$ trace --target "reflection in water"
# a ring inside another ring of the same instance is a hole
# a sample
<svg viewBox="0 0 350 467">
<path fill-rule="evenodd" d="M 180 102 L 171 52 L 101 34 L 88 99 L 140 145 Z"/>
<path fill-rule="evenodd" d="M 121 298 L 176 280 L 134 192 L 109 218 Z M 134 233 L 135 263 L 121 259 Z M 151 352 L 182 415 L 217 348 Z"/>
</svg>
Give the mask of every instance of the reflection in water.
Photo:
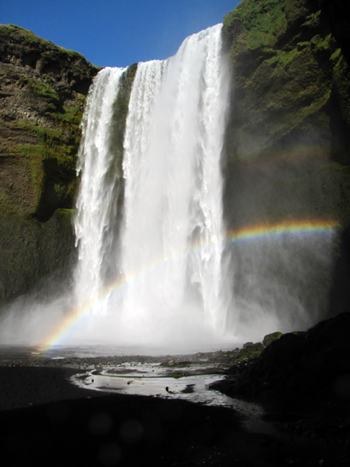
<svg viewBox="0 0 350 467">
<path fill-rule="evenodd" d="M 262 408 L 254 404 L 231 398 L 215 390 L 210 389 L 210 385 L 216 381 L 223 379 L 224 375 L 219 373 L 219 369 L 207 364 L 184 364 L 170 367 L 163 367 L 158 363 L 153 364 L 124 364 L 112 369 L 96 370 L 89 371 L 84 374 L 76 375 L 70 379 L 75 384 L 86 389 L 129 395 L 137 395 L 186 400 L 207 405 L 223 406 L 234 409 L 245 415 L 259 415 L 263 413 Z"/>
</svg>

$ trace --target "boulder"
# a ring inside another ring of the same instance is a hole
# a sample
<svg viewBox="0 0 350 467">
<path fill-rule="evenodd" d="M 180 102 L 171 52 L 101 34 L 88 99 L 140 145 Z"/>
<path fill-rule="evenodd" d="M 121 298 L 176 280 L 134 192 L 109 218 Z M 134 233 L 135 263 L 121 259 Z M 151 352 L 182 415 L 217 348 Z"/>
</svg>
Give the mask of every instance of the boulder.
<svg viewBox="0 0 350 467">
<path fill-rule="evenodd" d="M 350 313 L 346 312 L 317 324 L 306 332 L 298 333 L 287 333 L 270 343 L 256 360 L 245 369 L 230 387 L 229 380 L 225 386 L 225 392 L 232 396 L 242 395 L 241 396 L 269 402 L 278 400 L 287 401 L 289 405 L 302 401 L 312 403 L 316 401 L 346 399 L 350 402 L 349 382 L 350 368 Z M 237 371 L 234 368 L 230 372 L 237 375 Z"/>
</svg>

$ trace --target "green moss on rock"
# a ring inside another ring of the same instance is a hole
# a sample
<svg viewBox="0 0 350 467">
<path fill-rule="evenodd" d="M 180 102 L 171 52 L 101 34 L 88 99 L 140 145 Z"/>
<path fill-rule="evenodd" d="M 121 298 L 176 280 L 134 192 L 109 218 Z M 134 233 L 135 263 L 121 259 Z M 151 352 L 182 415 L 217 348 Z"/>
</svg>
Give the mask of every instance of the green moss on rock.
<svg viewBox="0 0 350 467">
<path fill-rule="evenodd" d="M 265 336 L 264 335 L 263 341 L 263 345 L 266 347 L 272 343 L 274 341 L 280 338 L 283 334 L 284 333 L 278 332 L 273 332 L 275 333 L 271 333 Z"/>
<path fill-rule="evenodd" d="M 72 231 L 72 217 L 75 211 L 63 210 L 57 210 L 50 220 L 44 223 L 38 222 L 34 219 L 27 219 L 17 216 L 6 217 L 0 216 L 0 306 L 12 298 L 29 290 L 42 277 L 60 269 L 67 274 L 67 270 L 70 264 L 74 250 L 74 237 Z"/>
<path fill-rule="evenodd" d="M 44 275 L 65 267 L 74 249 L 74 238 L 71 220 L 73 213 L 70 209 L 74 206 L 78 183 L 75 167 L 81 136 L 80 124 L 89 87 L 100 68 L 90 65 L 81 54 L 61 48 L 36 36 L 31 32 L 13 25 L 0 25 L 0 84 L 2 105 L 0 116 L 0 302 L 5 302 L 29 289 Z"/>
<path fill-rule="evenodd" d="M 48 219 L 57 208 L 72 208 L 76 194 L 77 182 L 75 167 L 81 135 L 80 127 L 87 91 L 99 68 L 92 65 L 79 53 L 68 51 L 36 36 L 31 32 L 13 25 L 0 25 L 0 57 L 3 72 L 0 76 L 0 85 L 4 94 L 2 110 L 0 117 L 3 139 L 0 133 L 0 154 L 5 157 L 16 157 L 25 159 L 33 182 L 32 190 L 35 194 L 31 199 L 31 207 L 26 206 L 25 212 L 40 219 Z M 0 215 L 11 212 L 15 203 L 11 202 L 12 208 L 4 208 Z M 7 192 L 2 198 L 11 198 L 11 193 Z M 22 206 L 17 206 L 17 213 L 23 212 Z"/>
<path fill-rule="evenodd" d="M 11 126 L 12 130 L 23 130 L 36 137 L 38 145 L 16 145 L 9 149 L 9 154 L 22 157 L 28 161 L 36 200 L 29 214 L 33 214 L 41 218 L 48 218 L 54 210 L 60 207 L 72 207 L 76 195 L 77 183 L 76 172 L 75 168 L 81 133 L 80 127 L 75 120 L 79 114 L 71 112 L 72 118 L 61 121 L 57 129 L 46 128 L 24 121 L 16 122 Z"/>
<path fill-rule="evenodd" d="M 264 351 L 264 346 L 261 342 L 257 343 L 248 342 L 243 345 L 243 348 L 238 348 L 232 351 L 227 353 L 229 360 L 229 364 L 235 366 L 243 364 L 248 364 L 256 358 Z"/>
<path fill-rule="evenodd" d="M 46 100 L 50 104 L 50 108 L 54 111 L 58 109 L 60 105 L 60 100 L 58 95 L 56 91 L 50 86 L 46 84 L 39 81 L 29 80 L 27 85 L 29 89 L 31 89 L 36 97 L 42 98 Z"/>
<path fill-rule="evenodd" d="M 322 132 L 330 130 L 329 109 L 327 105 L 332 97 L 332 107 L 335 103 L 334 92 L 338 93 L 340 107 L 349 108 L 346 96 L 348 91 L 347 84 L 339 80 L 339 85 L 334 87 L 334 80 L 338 67 L 342 66 L 339 60 L 332 66 L 339 54 L 336 41 L 330 32 L 324 13 L 319 8 L 317 2 L 313 3 L 303 0 L 296 2 L 290 0 L 280 1 L 266 1 L 244 0 L 236 9 L 224 18 L 223 36 L 228 58 L 233 65 L 234 77 L 234 96 L 231 119 L 229 126 L 232 131 L 228 132 L 226 151 L 229 158 L 256 158 L 263 152 L 269 152 L 290 134 L 294 131 L 292 145 L 296 137 L 300 140 L 307 138 L 319 139 Z M 349 73 L 342 67 L 339 73 L 343 78 Z M 326 117 L 319 117 L 320 112 Z M 323 127 L 319 124 L 324 121 Z"/>
<path fill-rule="evenodd" d="M 242 224 L 258 222 L 276 222 L 281 219 L 315 216 L 348 219 L 350 208 L 344 208 L 348 199 L 346 177 L 330 171 L 319 173 L 318 168 L 331 160 L 347 167 L 350 163 L 350 101 L 350 72 L 339 41 L 333 34 L 328 12 L 321 3 L 304 0 L 266 1 L 244 0 L 237 8 L 224 18 L 223 36 L 227 59 L 232 66 L 233 76 L 233 90 L 225 141 L 226 165 L 226 184 L 224 200 L 225 216 L 230 226 L 234 219 L 240 219 Z M 333 194 L 325 193 L 322 188 L 325 176 L 334 190 Z M 254 185 L 254 196 L 248 193 Z M 239 186 L 239 195 L 234 187 Z"/>
</svg>

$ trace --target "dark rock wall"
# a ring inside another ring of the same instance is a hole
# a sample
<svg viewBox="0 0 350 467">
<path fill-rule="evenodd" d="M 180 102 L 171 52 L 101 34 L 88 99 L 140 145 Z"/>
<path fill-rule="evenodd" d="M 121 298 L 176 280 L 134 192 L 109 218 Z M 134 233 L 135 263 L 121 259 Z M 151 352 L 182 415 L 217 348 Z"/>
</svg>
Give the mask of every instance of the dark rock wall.
<svg viewBox="0 0 350 467">
<path fill-rule="evenodd" d="M 350 75 L 349 61 L 350 37 L 348 25 L 350 17 L 347 2 L 315 0 L 244 0 L 237 8 L 225 17 L 223 31 L 224 51 L 232 70 L 233 89 L 225 143 L 226 158 L 223 165 L 225 181 L 224 204 L 225 218 L 229 229 L 258 224 L 271 224 L 287 221 L 332 219 L 339 223 L 341 232 L 334 246 L 334 282 L 331 286 L 330 307 L 337 312 L 346 309 L 350 303 L 348 284 L 350 280 L 348 231 L 350 223 Z"/>
<path fill-rule="evenodd" d="M 62 280 L 66 278 L 73 259 L 74 241 L 71 220 L 71 210 L 57 209 L 47 222 L 40 222 L 33 218 L 25 218 L 21 216 L 0 216 L 0 298 L 5 302 L 16 296 L 20 295 L 29 290 L 44 276 L 51 273 L 61 274 Z"/>
</svg>

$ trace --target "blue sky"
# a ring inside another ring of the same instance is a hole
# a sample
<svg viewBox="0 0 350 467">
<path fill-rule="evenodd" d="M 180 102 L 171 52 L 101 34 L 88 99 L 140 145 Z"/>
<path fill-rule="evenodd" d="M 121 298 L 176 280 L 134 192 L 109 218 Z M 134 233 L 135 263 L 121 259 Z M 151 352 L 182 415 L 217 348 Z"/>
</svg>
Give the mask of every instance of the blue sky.
<svg viewBox="0 0 350 467">
<path fill-rule="evenodd" d="M 13 24 L 30 30 L 40 37 L 51 41 L 57 45 L 80 52 L 92 63 L 99 66 L 126 66 L 135 62 L 167 58 L 175 54 L 182 42 L 187 36 L 223 21 L 223 16 L 233 10 L 241 2 L 237 0 L 0 0 L 0 24 Z"/>
</svg>

